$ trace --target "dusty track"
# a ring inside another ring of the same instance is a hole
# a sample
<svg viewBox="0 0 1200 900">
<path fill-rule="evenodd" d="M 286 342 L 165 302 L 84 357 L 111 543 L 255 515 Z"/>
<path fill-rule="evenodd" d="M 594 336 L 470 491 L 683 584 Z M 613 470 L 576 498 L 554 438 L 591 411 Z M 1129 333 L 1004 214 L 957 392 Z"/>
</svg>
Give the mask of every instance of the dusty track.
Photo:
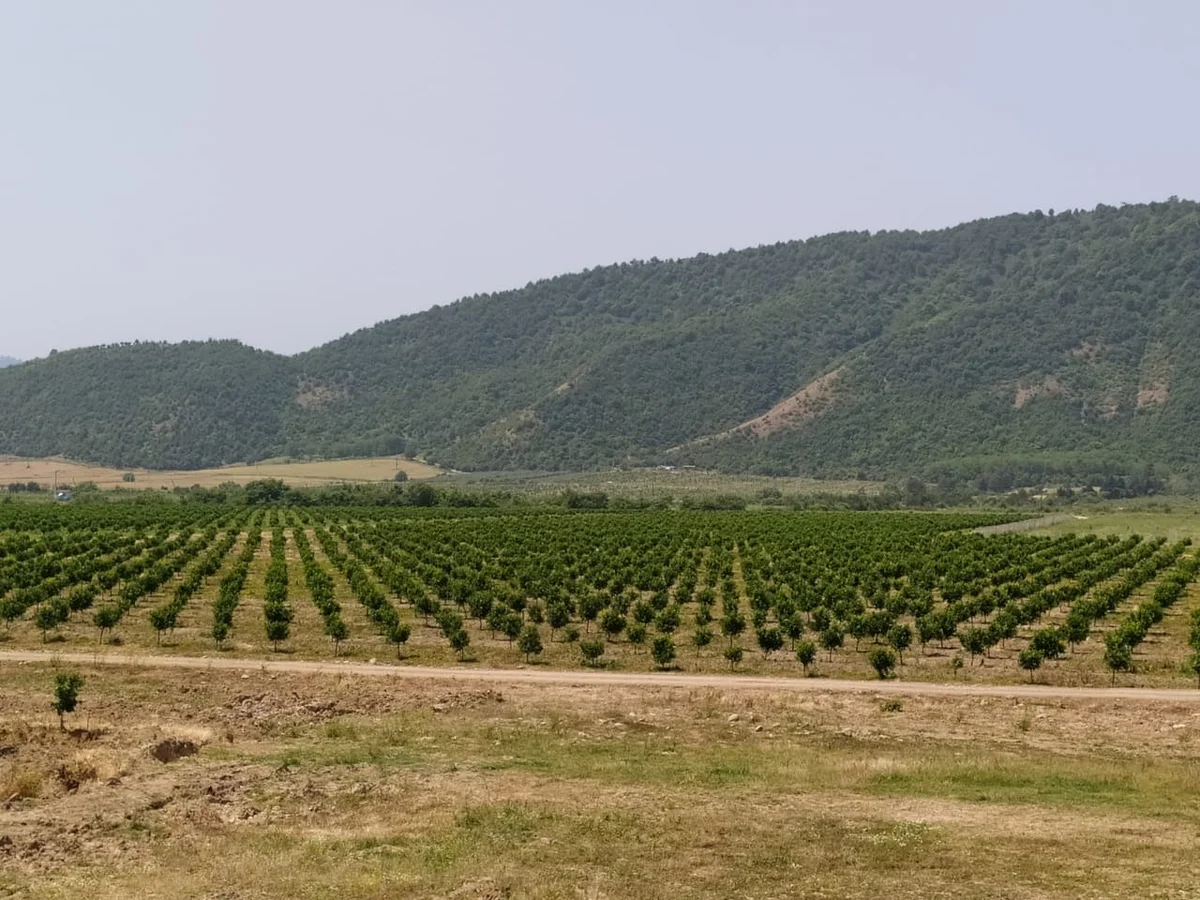
<svg viewBox="0 0 1200 900">
<path fill-rule="evenodd" d="M 64 662 L 79 665 L 104 665 L 175 669 L 310 673 L 516 684 L 714 688 L 803 693 L 880 693 L 916 696 L 972 696 L 1051 699 L 1126 700 L 1200 704 L 1200 690 L 1125 688 L 1074 688 L 1031 684 L 992 685 L 891 681 L 865 681 L 815 678 L 777 678 L 730 675 L 691 675 L 675 673 L 625 673 L 539 669 L 446 668 L 362 663 L 240 659 L 174 656 L 0 651 L 0 664 Z"/>
</svg>

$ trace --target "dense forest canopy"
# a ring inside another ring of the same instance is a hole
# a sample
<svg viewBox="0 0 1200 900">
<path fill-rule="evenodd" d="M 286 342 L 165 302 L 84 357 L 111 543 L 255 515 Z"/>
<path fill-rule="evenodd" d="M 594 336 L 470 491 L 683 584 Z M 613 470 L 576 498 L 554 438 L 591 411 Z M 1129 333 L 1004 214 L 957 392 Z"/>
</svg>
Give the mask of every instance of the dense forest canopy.
<svg viewBox="0 0 1200 900">
<path fill-rule="evenodd" d="M 0 452 L 37 456 L 57 454 L 116 465 L 189 468 L 278 456 L 336 456 L 415 452 L 459 469 L 583 469 L 614 465 L 669 463 L 768 473 L 1016 479 L 1190 469 L 1200 430 L 1200 312 L 1200 204 L 1172 199 L 1164 203 L 1003 216 L 933 232 L 846 233 L 681 260 L 628 262 L 538 281 L 518 290 L 482 295 L 376 325 L 291 358 L 259 351 L 233 341 L 126 344 L 63 352 L 0 372 Z"/>
</svg>

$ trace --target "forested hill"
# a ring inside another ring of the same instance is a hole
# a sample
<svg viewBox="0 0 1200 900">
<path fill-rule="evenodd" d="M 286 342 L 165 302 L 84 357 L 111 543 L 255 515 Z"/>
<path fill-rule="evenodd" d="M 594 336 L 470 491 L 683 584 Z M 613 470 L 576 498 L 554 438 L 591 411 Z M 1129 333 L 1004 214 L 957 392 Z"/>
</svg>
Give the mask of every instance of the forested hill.
<svg viewBox="0 0 1200 900">
<path fill-rule="evenodd" d="M 19 364 L 20 360 L 9 356 L 0 355 L 0 369 Z"/>
<path fill-rule="evenodd" d="M 1200 440 L 1200 204 L 1175 200 L 1155 204 L 1004 216 L 934 232 L 846 233 L 690 259 L 625 263 L 539 281 L 519 290 L 474 297 L 365 329 L 293 358 L 257 351 L 234 342 L 123 345 L 65 352 L 0 372 L 0 453 L 56 454 L 120 465 L 192 467 L 281 455 L 360 455 L 413 450 L 455 468 L 583 469 L 616 464 L 671 462 L 752 471 L 882 475 L 1057 467 L 1130 470 L 1151 463 L 1178 470 L 1192 466 Z"/>
</svg>

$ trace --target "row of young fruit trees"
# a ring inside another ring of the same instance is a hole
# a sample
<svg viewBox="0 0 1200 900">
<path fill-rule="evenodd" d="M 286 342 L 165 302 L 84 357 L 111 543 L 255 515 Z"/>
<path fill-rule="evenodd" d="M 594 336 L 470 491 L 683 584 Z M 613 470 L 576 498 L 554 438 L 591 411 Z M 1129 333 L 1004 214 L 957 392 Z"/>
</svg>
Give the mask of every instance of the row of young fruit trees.
<svg viewBox="0 0 1200 900">
<path fill-rule="evenodd" d="M 820 658 L 866 646 L 868 663 L 885 677 L 918 648 L 959 646 L 953 665 L 968 665 L 1023 635 L 1018 665 L 1031 673 L 1094 635 L 1103 619 L 1104 663 L 1115 674 L 1133 667 L 1135 651 L 1197 576 L 1200 562 L 1187 541 L 1081 536 L 980 535 L 971 530 L 996 518 L 977 514 L 723 512 L 411 511 L 323 508 L 275 510 L 115 504 L 73 508 L 13 505 L 0 510 L 0 615 L 6 626 L 26 620 L 47 637 L 66 624 L 88 619 L 103 642 L 136 606 L 159 638 L 173 632 L 189 604 L 204 604 L 210 637 L 219 648 L 230 640 L 252 570 L 266 551 L 260 634 L 276 649 L 288 645 L 298 602 L 314 605 L 334 653 L 351 635 L 342 603 L 359 603 L 371 628 L 403 653 L 417 626 L 435 628 L 460 659 L 471 653 L 472 641 L 508 641 L 532 661 L 545 651 L 547 641 L 577 645 L 580 662 L 600 665 L 614 645 L 645 647 L 658 667 L 676 665 L 682 657 L 720 654 L 735 668 L 748 651 L 792 655 L 806 671 Z M 1191 651 L 1180 648 L 1181 661 L 1200 677 L 1200 611 L 1192 614 Z M 302 578 L 289 583 L 288 546 L 294 548 Z"/>
</svg>

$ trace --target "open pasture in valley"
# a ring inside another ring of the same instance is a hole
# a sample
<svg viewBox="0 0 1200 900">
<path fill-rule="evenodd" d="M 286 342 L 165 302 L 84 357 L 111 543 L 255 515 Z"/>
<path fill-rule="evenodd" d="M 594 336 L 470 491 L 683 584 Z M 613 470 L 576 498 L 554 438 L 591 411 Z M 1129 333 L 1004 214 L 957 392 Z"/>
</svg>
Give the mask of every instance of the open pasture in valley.
<svg viewBox="0 0 1200 900">
<path fill-rule="evenodd" d="M 292 486 L 313 486 L 343 482 L 376 482 L 393 480 L 400 470 L 413 479 L 431 478 L 442 473 L 440 469 L 419 461 L 395 457 L 310 461 L 274 461 L 196 470 L 171 470 L 123 469 L 82 463 L 56 458 L 32 459 L 0 456 L 0 489 L 9 484 L 37 483 L 44 488 L 65 487 L 91 482 L 103 489 L 120 488 L 184 488 L 196 485 L 209 488 L 228 483 L 244 484 L 263 479 L 279 479 Z M 130 473 L 135 481 L 125 480 Z"/>
</svg>

